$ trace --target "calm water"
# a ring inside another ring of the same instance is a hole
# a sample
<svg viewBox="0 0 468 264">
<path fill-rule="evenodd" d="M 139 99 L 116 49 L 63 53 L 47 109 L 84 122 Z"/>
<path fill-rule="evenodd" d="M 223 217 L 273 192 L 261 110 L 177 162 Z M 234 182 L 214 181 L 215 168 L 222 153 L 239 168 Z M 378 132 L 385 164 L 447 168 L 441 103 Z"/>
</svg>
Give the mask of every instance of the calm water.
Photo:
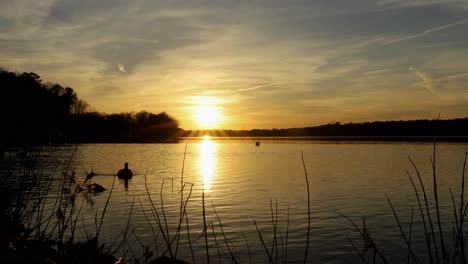
<svg viewBox="0 0 468 264">
<path fill-rule="evenodd" d="M 126 189 L 122 181 L 116 180 L 102 229 L 102 239 L 108 246 L 121 237 L 130 216 L 128 236 L 129 244 L 116 254 L 127 257 L 133 254 L 141 256 L 142 245 L 162 253 L 164 249 L 162 236 L 151 211 L 151 207 L 145 187 L 145 177 L 154 204 L 163 222 L 161 198 L 163 202 L 169 236 L 173 238 L 179 222 L 181 178 L 183 168 L 183 181 L 187 183 L 184 194 L 185 199 L 189 195 L 191 183 L 194 187 L 186 208 L 189 221 L 190 235 L 198 263 L 205 263 L 201 193 L 204 188 L 205 195 L 207 223 L 213 223 L 209 228 L 210 255 L 213 261 L 219 261 L 218 248 L 223 262 L 228 262 L 230 258 L 213 206 L 219 215 L 230 248 L 242 263 L 266 263 L 268 259 L 254 224 L 255 219 L 267 247 L 277 262 L 282 262 L 286 253 L 288 262 L 299 263 L 303 261 L 305 249 L 307 228 L 307 193 L 305 175 L 301 157 L 302 151 L 309 180 L 311 208 L 311 224 L 310 245 L 308 259 L 316 263 L 359 263 L 360 259 L 351 246 L 350 240 L 361 250 L 362 243 L 350 223 L 337 213 L 342 213 L 361 225 L 363 217 L 371 235 L 391 261 L 397 262 L 406 260 L 406 250 L 385 195 L 389 197 L 396 209 L 405 230 L 409 230 L 411 207 L 418 211 L 414 193 L 405 170 L 415 175 L 407 156 L 414 160 L 427 184 L 427 189 L 431 185 L 431 165 L 432 143 L 408 143 L 280 141 L 261 142 L 259 148 L 250 140 L 191 139 L 178 144 L 99 144 L 79 145 L 72 161 L 72 166 L 82 181 L 85 170 L 94 170 L 98 175 L 92 180 L 110 190 L 116 172 L 128 161 L 135 175 Z M 451 204 L 449 198 L 449 187 L 455 194 L 459 193 L 464 154 L 468 149 L 468 144 L 442 143 L 437 145 L 437 169 L 443 216 L 447 230 L 451 230 Z M 91 203 L 87 203 L 82 211 L 80 236 L 95 232 L 95 215 L 100 216 L 110 191 L 106 192 L 91 197 Z M 44 158 L 52 164 L 65 165 L 74 148 L 51 148 L 45 151 Z M 182 226 L 182 235 L 177 256 L 191 262 L 185 219 Z M 414 216 L 413 239 L 417 250 L 424 249 L 422 233 L 418 231 L 419 214 Z M 159 241 L 155 244 L 150 222 Z M 131 216 L 129 209 L 135 200 Z M 275 230 L 277 243 L 273 245 Z M 272 223 L 272 215 L 277 223 Z"/>
</svg>

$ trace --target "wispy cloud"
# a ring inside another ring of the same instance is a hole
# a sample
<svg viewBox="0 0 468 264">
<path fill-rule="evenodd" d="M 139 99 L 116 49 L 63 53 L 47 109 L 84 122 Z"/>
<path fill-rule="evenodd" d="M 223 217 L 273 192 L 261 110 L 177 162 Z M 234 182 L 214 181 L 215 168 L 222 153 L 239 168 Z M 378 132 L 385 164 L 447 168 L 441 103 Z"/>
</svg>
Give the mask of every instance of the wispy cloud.
<svg viewBox="0 0 468 264">
<path fill-rule="evenodd" d="M 446 24 L 441 26 L 428 29 L 420 33 L 415 34 L 399 38 L 393 39 L 383 44 L 387 45 L 396 43 L 421 37 L 424 36 L 437 32 L 442 31 L 447 29 L 458 25 L 467 24 L 468 22 L 468 18 L 465 18 L 465 19 L 457 21 L 452 23 Z"/>
<path fill-rule="evenodd" d="M 273 86 L 284 83 L 285 82 L 279 81 L 281 82 L 276 82 L 268 84 L 261 85 L 255 86 L 248 88 L 239 89 L 232 92 L 242 92 L 255 90 L 266 87 Z"/>
<path fill-rule="evenodd" d="M 124 72 L 126 72 L 125 66 L 121 64 L 117 64 L 117 66 L 119 70 L 119 71 Z"/>
<path fill-rule="evenodd" d="M 450 75 L 439 78 L 438 81 L 447 81 L 460 80 L 464 80 L 468 79 L 468 72 L 464 73 L 462 73 Z"/>
<path fill-rule="evenodd" d="M 380 70 L 375 70 L 364 72 L 362 73 L 365 75 L 377 75 L 386 73 L 392 71 L 389 69 L 378 69 Z"/>
<path fill-rule="evenodd" d="M 467 9 L 468 7 L 468 3 L 464 0 L 380 0 L 376 3 L 386 6 L 405 8 L 406 7 L 419 7 L 435 5 L 440 5 L 456 7 Z"/>
<path fill-rule="evenodd" d="M 416 66 L 411 66 L 409 69 L 409 70 L 414 72 L 416 76 L 418 76 L 423 82 L 424 87 L 430 92 L 432 93 L 436 93 L 435 89 L 433 88 L 433 84 L 432 80 L 429 75 L 426 74 L 426 73 L 419 70 L 414 67 Z"/>
</svg>

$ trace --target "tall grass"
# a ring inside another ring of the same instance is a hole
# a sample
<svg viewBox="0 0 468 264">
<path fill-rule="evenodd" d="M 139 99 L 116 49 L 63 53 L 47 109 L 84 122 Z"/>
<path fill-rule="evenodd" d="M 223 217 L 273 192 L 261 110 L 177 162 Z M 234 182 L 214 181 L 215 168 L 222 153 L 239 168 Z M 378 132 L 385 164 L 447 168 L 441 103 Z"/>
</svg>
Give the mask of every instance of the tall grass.
<svg viewBox="0 0 468 264">
<path fill-rule="evenodd" d="M 420 220 L 422 224 L 423 235 L 425 244 L 425 250 L 415 251 L 416 246 L 412 241 L 414 234 L 414 214 L 413 207 L 411 207 L 411 218 L 409 224 L 409 231 L 405 232 L 401 219 L 389 197 L 385 195 L 386 199 L 406 248 L 408 250 L 406 263 L 432 263 L 430 264 L 466 263 L 466 233 L 464 230 L 465 218 L 468 207 L 468 201 L 466 201 L 464 196 L 467 153 L 465 152 L 463 164 L 461 169 L 460 186 L 460 193 L 459 200 L 456 199 L 450 187 L 448 191 L 451 197 L 452 213 L 450 220 L 445 222 L 441 219 L 440 201 L 437 170 L 436 155 L 436 144 L 434 141 L 431 158 L 431 170 L 432 186 L 428 188 L 428 184 L 424 182 L 421 171 L 411 157 L 407 157 L 413 169 L 413 174 L 406 170 L 406 174 L 412 187 L 416 204 L 418 208 Z M 364 263 L 389 263 L 388 257 L 383 254 L 384 249 L 377 246 L 376 240 L 370 237 L 367 227 L 364 220 L 361 228 L 349 218 L 343 214 L 339 213 L 352 224 L 363 240 L 363 246 L 361 251 L 357 250 L 354 242 L 351 242 L 357 253 Z M 446 238 L 450 238 L 451 242 L 447 243 Z M 432 190 L 432 196 L 429 194 Z M 370 250 L 371 256 L 368 255 Z"/>
<path fill-rule="evenodd" d="M 86 251 L 90 259 L 99 258 L 106 256 L 113 257 L 107 254 L 103 247 L 99 247 L 98 239 L 109 201 L 112 188 L 100 217 L 96 217 L 96 234 L 88 236 L 90 240 L 76 243 L 76 232 L 83 206 L 91 199 L 89 185 L 83 186 L 78 185 L 75 171 L 71 167 L 71 161 L 76 151 L 75 147 L 61 173 L 61 166 L 56 166 L 52 169 L 42 169 L 39 159 L 41 152 L 27 150 L 26 154 L 19 157 L 15 156 L 10 159 L 2 159 L 0 173 L 0 195 L 7 193 L 6 197 L 1 197 L 5 204 L 0 211 L 0 216 L 3 228 L 11 231 L 8 237 L 1 236 L 1 240 L 6 239 L 11 245 L 10 249 L 1 248 L 7 262 L 15 262 L 34 261 L 39 258 L 51 259 L 56 262 L 80 260 L 79 255 Z M 12 229 L 13 225 L 19 228 Z"/>
<path fill-rule="evenodd" d="M 75 244 L 79 245 L 83 243 L 95 251 L 103 251 L 122 258 L 127 262 L 147 262 L 152 260 L 169 259 L 175 261 L 178 257 L 181 234 L 185 227 L 186 242 L 189 246 L 191 262 L 211 263 L 215 251 L 219 262 L 243 263 L 239 258 L 239 252 L 244 255 L 248 255 L 249 263 L 253 261 L 250 245 L 261 243 L 265 249 L 267 257 L 271 263 L 288 263 L 289 215 L 289 206 L 287 212 L 287 222 L 284 238 L 279 225 L 280 216 L 277 202 L 270 200 L 271 224 L 272 230 L 262 230 L 272 235 L 271 239 L 264 238 L 257 224 L 257 220 L 253 220 L 259 236 L 259 241 L 248 241 L 244 234 L 245 248 L 235 248 L 231 243 L 230 238 L 225 229 L 230 227 L 221 222 L 222 217 L 218 212 L 213 201 L 211 201 L 211 209 L 205 206 L 206 200 L 205 184 L 201 181 L 201 219 L 191 217 L 189 222 L 189 214 L 194 184 L 185 180 L 184 175 L 185 162 L 188 144 L 185 144 L 181 174 L 180 189 L 178 193 L 180 202 L 177 223 L 173 230 L 169 224 L 170 220 L 166 214 L 164 195 L 164 178 L 158 189 L 150 185 L 145 174 L 144 182 L 149 209 L 145 207 L 141 197 L 136 197 L 140 205 L 140 209 L 147 223 L 149 233 L 152 237 L 153 242 L 146 244 L 140 239 L 135 227 L 131 225 L 134 212 L 139 209 L 134 208 L 135 198 L 131 205 L 124 229 L 105 247 L 103 234 L 107 209 L 112 203 L 111 199 L 114 188 L 115 178 L 112 182 L 112 186 L 108 193 L 104 206 L 100 214 L 95 213 L 95 233 L 89 233 L 90 228 L 85 223 L 82 209 L 90 202 L 94 202 L 93 197 L 83 190 L 83 185 L 90 183 L 92 171 L 84 177 L 82 185 L 76 184 L 80 181 L 71 165 L 72 160 L 77 148 L 72 151 L 63 173 L 59 177 L 55 174 L 46 176 L 47 180 L 40 180 L 47 185 L 37 189 L 42 191 L 38 196 L 42 197 L 33 204 L 32 200 L 22 201 L 27 199 L 20 196 L 21 203 L 34 207 L 29 212 L 17 213 L 23 215 L 19 221 L 31 223 L 36 232 L 33 237 L 38 240 L 49 239 L 58 244 L 63 255 L 70 254 Z M 308 255 L 311 220 L 310 207 L 310 192 L 307 172 L 304 157 L 301 152 L 302 163 L 307 187 L 307 200 L 308 226 L 306 231 L 304 263 L 306 263 Z M 191 221 L 201 221 L 203 226 L 201 233 L 202 240 L 193 235 L 190 226 Z M 80 223 L 86 235 L 86 241 L 77 241 L 75 233 Z M 202 241 L 204 249 L 205 259 L 200 258 L 200 252 L 195 252 L 193 244 Z M 52 206 L 44 201 L 48 198 L 53 201 Z M 154 200 L 154 194 L 160 197 L 159 201 Z M 58 185 L 58 189 L 51 189 L 53 185 Z M 35 220 L 25 221 L 26 218 Z M 213 217 L 216 221 L 210 222 Z M 76 255 L 72 260 L 77 260 Z"/>
<path fill-rule="evenodd" d="M 84 225 L 82 209 L 90 199 L 89 195 L 80 191 L 76 174 L 68 161 L 64 172 L 60 176 L 40 174 L 29 166 L 22 167 L 17 171 L 9 174 L 12 178 L 7 180 L 16 183 L 16 195 L 12 202 L 16 209 L 9 209 L 13 220 L 26 224 L 25 230 L 18 239 L 52 240 L 63 255 L 77 261 L 77 256 L 70 257 L 76 248 L 91 244 L 94 251 L 105 252 L 121 258 L 127 263 L 147 263 L 153 261 L 179 261 L 182 243 L 188 244 L 188 255 L 192 263 L 206 263 L 217 262 L 243 263 L 242 257 L 251 264 L 254 260 L 251 250 L 253 244 L 264 250 L 264 257 L 270 263 L 287 263 L 291 261 L 288 257 L 290 215 L 288 205 L 286 220 L 279 214 L 278 201 L 270 200 L 270 220 L 265 224 L 259 225 L 260 221 L 253 220 L 258 239 L 250 242 L 243 232 L 242 235 L 246 246 L 235 248 L 227 231 L 230 226 L 222 222 L 223 215 L 218 213 L 215 203 L 206 196 L 203 182 L 199 183 L 201 191 L 201 199 L 193 201 L 193 189 L 196 184 L 187 181 L 184 172 L 187 149 L 186 143 L 183 157 L 180 186 L 176 196 L 179 210 L 174 220 L 166 211 L 167 207 L 164 192 L 164 178 L 158 189 L 150 185 L 145 174 L 144 179 L 146 195 L 133 199 L 125 227 L 108 246 L 104 247 L 103 238 L 107 208 L 112 203 L 111 198 L 114 187 L 114 180 L 100 215 L 96 214 L 96 229 L 94 234 L 87 233 L 87 241 L 76 241 L 75 233 L 80 223 Z M 420 170 L 412 159 L 408 158 L 413 170 L 406 172 L 415 196 L 415 208 L 411 207 L 411 215 L 408 229 L 404 224 L 390 198 L 386 196 L 389 209 L 396 223 L 406 250 L 406 263 L 466 263 L 466 233 L 464 225 L 468 204 L 464 195 L 467 152 L 462 166 L 460 193 L 457 198 L 449 188 L 452 206 L 453 222 L 446 223 L 442 222 L 441 211 L 438 204 L 440 200 L 436 170 L 436 148 L 434 147 L 431 159 L 432 179 L 430 186 L 424 181 Z M 348 217 L 340 214 L 350 222 L 361 238 L 363 244 L 360 249 L 355 240 L 350 243 L 363 263 L 391 263 L 377 239 L 371 235 L 365 219 L 360 226 Z M 304 228 L 303 263 L 310 263 L 309 256 L 312 216 L 309 180 L 304 154 L 300 153 L 306 186 L 307 208 L 302 209 L 307 213 L 307 229 Z M 139 209 L 146 220 L 148 233 L 153 239 L 149 244 L 141 240 L 140 234 L 132 223 L 133 213 Z M 425 251 L 415 249 L 414 239 L 418 217 L 421 221 L 425 243 Z M 32 174 L 36 172 L 36 181 L 40 186 L 33 194 L 21 191 L 28 183 L 27 179 L 33 178 Z M 195 211 L 192 206 L 201 208 L 196 218 L 188 213 Z M 193 222 L 201 223 L 201 230 L 190 228 Z M 451 236 L 447 236 L 446 226 L 452 224 Z M 134 208 L 135 199 L 139 202 L 140 208 Z M 148 201 L 147 208 L 142 200 L 145 196 Z M 46 203 L 46 199 L 54 201 L 51 205 Z M 211 208 L 205 206 L 206 202 L 211 203 Z M 286 227 L 281 228 L 280 223 L 286 223 Z M 68 159 L 73 158 L 76 148 Z M 56 191 L 52 186 L 59 186 Z M 170 224 L 173 219 L 176 224 Z"/>
</svg>

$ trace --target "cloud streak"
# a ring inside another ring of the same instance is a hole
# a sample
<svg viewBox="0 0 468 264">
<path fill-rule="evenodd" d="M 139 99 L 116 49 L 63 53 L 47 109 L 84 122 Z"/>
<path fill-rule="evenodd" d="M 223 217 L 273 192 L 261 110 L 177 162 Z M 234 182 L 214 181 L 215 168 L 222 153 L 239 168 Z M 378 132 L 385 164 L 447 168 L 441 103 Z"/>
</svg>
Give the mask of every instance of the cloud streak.
<svg viewBox="0 0 468 264">
<path fill-rule="evenodd" d="M 432 93 L 436 93 L 435 89 L 433 87 L 433 83 L 431 78 L 425 73 L 416 69 L 413 65 L 409 69 L 409 70 L 414 72 L 416 76 L 420 78 L 423 82 L 424 87 L 430 92 Z"/>
<path fill-rule="evenodd" d="M 117 64 L 118 70 L 122 72 L 126 72 L 125 66 L 121 64 Z"/>
<path fill-rule="evenodd" d="M 465 19 L 457 21 L 452 23 L 446 24 L 441 26 L 428 29 L 420 33 L 404 37 L 391 40 L 385 43 L 384 44 L 384 45 L 388 45 L 396 43 L 413 39 L 421 37 L 437 32 L 442 31 L 455 26 L 466 24 L 468 23 L 468 18 L 465 18 Z"/>
<path fill-rule="evenodd" d="M 260 85 L 251 87 L 249 88 L 245 88 L 232 91 L 234 92 L 242 92 L 255 90 L 266 87 L 273 86 L 284 83 L 283 81 L 278 81 L 280 82 L 276 82 L 268 84 Z"/>
</svg>

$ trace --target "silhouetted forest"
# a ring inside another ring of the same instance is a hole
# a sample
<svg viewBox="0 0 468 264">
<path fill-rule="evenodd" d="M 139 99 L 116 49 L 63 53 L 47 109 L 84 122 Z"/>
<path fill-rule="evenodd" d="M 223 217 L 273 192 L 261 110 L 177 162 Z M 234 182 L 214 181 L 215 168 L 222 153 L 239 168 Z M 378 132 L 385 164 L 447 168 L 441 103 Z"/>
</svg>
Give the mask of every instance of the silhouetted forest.
<svg viewBox="0 0 468 264">
<path fill-rule="evenodd" d="M 90 112 L 90 107 L 87 102 L 79 98 L 75 91 L 69 87 L 64 87 L 59 84 L 45 83 L 41 80 L 40 76 L 32 72 L 19 74 L 0 69 L 0 116 L 2 123 L 0 133 L 0 143 L 2 147 L 10 145 L 33 145 L 92 142 L 162 142 L 173 141 L 177 139 L 177 133 L 181 130 L 176 120 L 165 112 L 155 114 L 148 112 L 109 114 L 94 112 Z"/>
<path fill-rule="evenodd" d="M 414 140 L 418 141 L 427 140 L 433 140 L 434 136 L 443 141 L 468 141 L 468 118 L 460 118 L 462 119 L 442 120 L 422 120 L 400 121 L 380 121 L 361 123 L 346 123 L 348 124 L 335 123 L 312 127 L 280 129 L 264 129 L 242 130 L 197 131 L 186 131 L 185 136 L 190 135 L 194 136 L 201 135 L 224 136 L 235 137 L 319 137 L 322 139 L 367 140 Z"/>
</svg>

